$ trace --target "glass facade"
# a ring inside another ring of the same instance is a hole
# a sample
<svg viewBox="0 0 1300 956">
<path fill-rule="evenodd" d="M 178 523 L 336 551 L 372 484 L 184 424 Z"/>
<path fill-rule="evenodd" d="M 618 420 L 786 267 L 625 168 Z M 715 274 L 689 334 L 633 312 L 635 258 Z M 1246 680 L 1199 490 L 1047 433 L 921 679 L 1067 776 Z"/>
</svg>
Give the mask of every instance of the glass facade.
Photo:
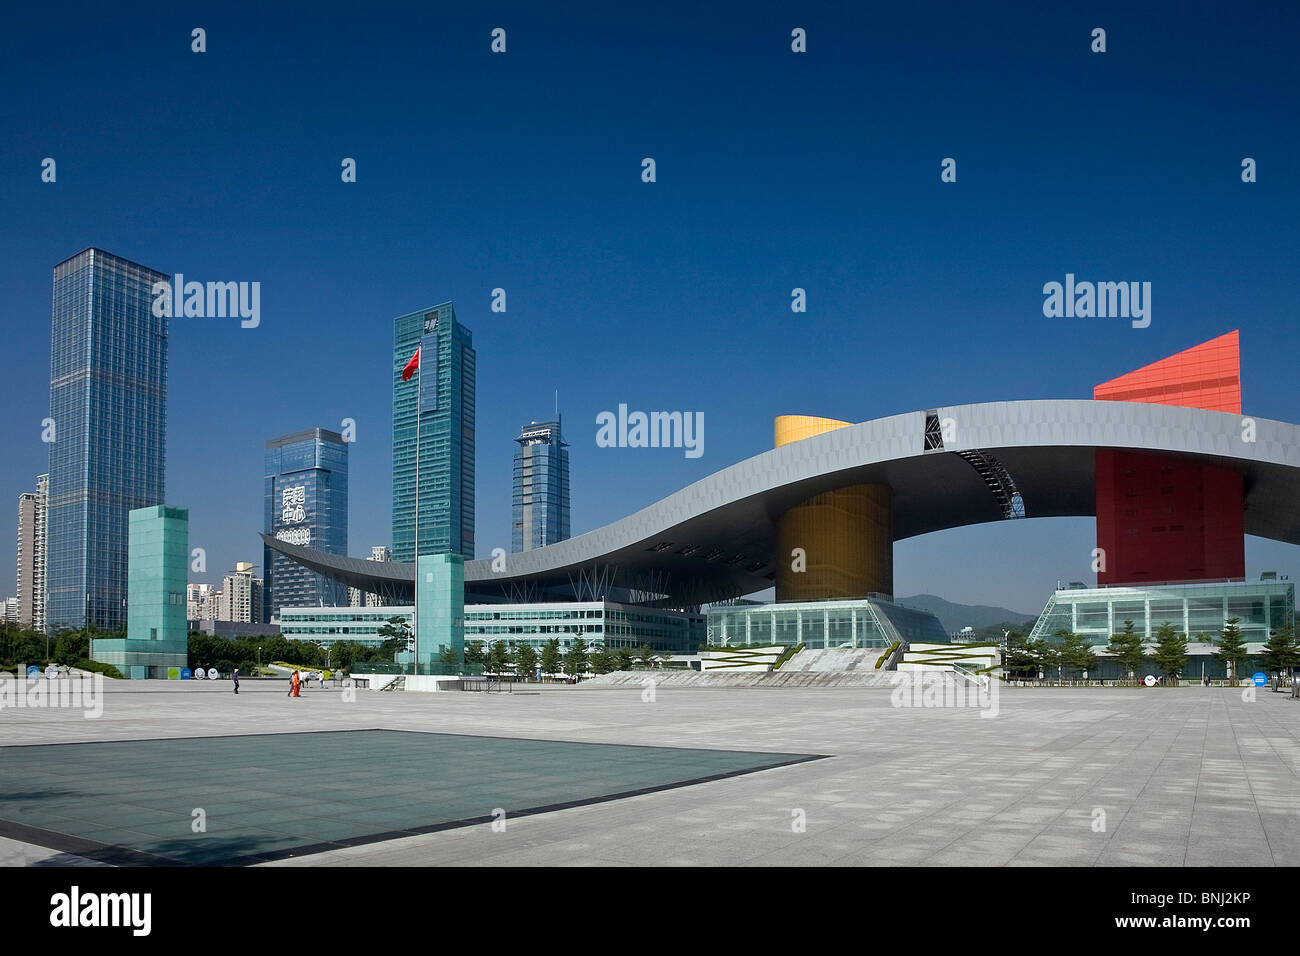
<svg viewBox="0 0 1300 956">
<path fill-rule="evenodd" d="M 316 427 L 266 442 L 264 481 L 264 531 L 286 541 L 340 555 L 348 554 L 348 446 L 339 433 Z M 271 621 L 283 607 L 330 606 L 347 603 L 347 586 L 308 569 L 269 548 L 264 548 L 264 596 L 260 620 Z"/>
<path fill-rule="evenodd" d="M 88 620 L 101 630 L 116 631 L 127 623 L 129 512 L 161 504 L 164 499 L 168 318 L 153 315 L 152 284 L 169 280 L 169 276 L 91 247 L 54 267 L 50 385 L 50 416 L 54 432 L 49 454 L 49 505 L 46 618 L 50 628 L 82 627 Z"/>
<path fill-rule="evenodd" d="M 520 552 L 562 541 L 570 537 L 570 492 L 568 444 L 562 438 L 561 421 L 533 423 L 523 428 L 515 440 L 519 446 L 515 451 L 513 467 L 512 524 L 512 552 Z"/>
<path fill-rule="evenodd" d="M 810 649 L 846 647 L 865 648 L 889 647 L 896 641 L 949 643 L 949 637 L 938 619 L 931 613 L 901 606 L 879 597 L 861 600 L 717 606 L 709 608 L 707 618 L 708 644 L 715 646 L 758 646 L 774 644 L 793 646 L 801 643 Z"/>
<path fill-rule="evenodd" d="M 1294 623 L 1295 583 L 1282 580 L 1264 580 L 1256 582 L 1234 582 L 1138 587 L 1080 588 L 1061 590 L 1052 595 L 1029 636 L 1051 640 L 1059 629 L 1087 636 L 1094 646 L 1109 644 L 1110 636 L 1123 630 L 1127 620 L 1133 620 L 1136 630 L 1146 641 L 1153 641 L 1161 624 L 1167 622 L 1193 640 L 1202 633 L 1218 636 L 1227 620 L 1236 616 L 1246 642 L 1262 644 L 1272 629 Z"/>
<path fill-rule="evenodd" d="M 656 651 L 691 654 L 704 639 L 705 625 L 703 615 L 599 601 L 508 605 L 466 605 L 464 616 L 464 640 L 492 643 L 503 640 L 515 645 L 526 643 L 539 650 L 552 639 L 559 639 L 561 648 L 566 649 L 577 636 L 591 644 L 633 649 L 646 644 Z M 287 638 L 328 643 L 347 639 L 376 646 L 383 642 L 377 631 L 393 616 L 401 616 L 410 624 L 413 615 L 411 606 L 372 608 L 339 607 L 286 609 L 281 619 L 281 634 Z"/>
<path fill-rule="evenodd" d="M 457 553 L 471 560 L 475 555 L 474 522 L 476 357 L 470 331 L 456 321 L 453 305 L 449 302 L 394 319 L 392 549 L 395 562 L 414 562 L 416 527 L 415 505 L 417 405 L 419 417 L 419 550 L 421 554 Z M 403 383 L 401 373 L 418 347 L 421 351 L 419 376 Z"/>
<path fill-rule="evenodd" d="M 1076 588 L 1059 590 L 1051 596 L 1029 636 L 1060 644 L 1058 630 L 1085 635 L 1102 659 L 1090 676 L 1103 680 L 1121 676 L 1118 663 L 1105 657 L 1111 635 L 1121 632 L 1130 620 L 1148 648 L 1155 642 L 1159 627 L 1167 622 L 1188 638 L 1189 667 L 1185 677 L 1221 679 L 1227 675 L 1224 664 L 1212 655 L 1227 619 L 1236 617 L 1249 655 L 1238 674 L 1248 674 L 1263 667 L 1258 655 L 1272 630 L 1295 624 L 1295 582 L 1270 578 L 1254 582 L 1229 582 L 1139 587 Z M 1159 673 L 1153 663 L 1147 669 Z"/>
</svg>

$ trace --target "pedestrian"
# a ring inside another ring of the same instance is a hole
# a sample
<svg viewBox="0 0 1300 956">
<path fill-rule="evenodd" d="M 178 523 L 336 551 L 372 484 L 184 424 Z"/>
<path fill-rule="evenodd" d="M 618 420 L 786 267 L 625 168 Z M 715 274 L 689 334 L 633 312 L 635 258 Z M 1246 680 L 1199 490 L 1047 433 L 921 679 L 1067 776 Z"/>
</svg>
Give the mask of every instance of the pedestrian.
<svg viewBox="0 0 1300 956">
<path fill-rule="evenodd" d="M 301 678 L 299 672 L 295 670 L 292 676 L 292 697 L 300 697 L 300 688 Z"/>
<path fill-rule="evenodd" d="M 232 677 L 234 685 L 234 693 L 237 695 L 239 692 L 239 672 L 236 667 L 233 672 Z"/>
</svg>

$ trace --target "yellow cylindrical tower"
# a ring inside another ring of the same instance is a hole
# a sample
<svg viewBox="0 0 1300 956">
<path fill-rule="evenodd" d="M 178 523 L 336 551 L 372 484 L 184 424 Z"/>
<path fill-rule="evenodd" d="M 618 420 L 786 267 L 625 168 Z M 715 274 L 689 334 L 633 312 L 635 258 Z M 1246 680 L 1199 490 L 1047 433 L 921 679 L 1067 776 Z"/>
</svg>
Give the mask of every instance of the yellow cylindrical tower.
<svg viewBox="0 0 1300 956">
<path fill-rule="evenodd" d="M 774 447 L 778 447 L 844 427 L 848 427 L 851 423 L 832 419 L 800 415 L 781 415 L 774 419 Z"/>
<path fill-rule="evenodd" d="M 775 540 L 776 600 L 780 602 L 860 598 L 872 593 L 892 594 L 892 491 L 886 484 L 860 484 L 821 493 L 787 510 L 777 519 Z M 850 425 L 850 423 L 820 417 L 788 415 L 775 418 L 775 443 L 777 447 Z"/>
</svg>

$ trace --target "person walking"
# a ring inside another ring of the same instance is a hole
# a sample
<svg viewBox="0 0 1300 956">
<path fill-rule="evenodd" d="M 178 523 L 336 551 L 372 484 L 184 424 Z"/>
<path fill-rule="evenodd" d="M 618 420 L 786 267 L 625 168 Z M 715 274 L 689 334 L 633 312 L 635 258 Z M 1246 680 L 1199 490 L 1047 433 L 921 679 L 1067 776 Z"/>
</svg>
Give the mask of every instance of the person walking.
<svg viewBox="0 0 1300 956">
<path fill-rule="evenodd" d="M 300 697 L 300 688 L 301 678 L 299 672 L 295 670 L 292 676 L 292 684 L 291 693 L 293 697 Z"/>
<path fill-rule="evenodd" d="M 237 668 L 233 670 L 232 678 L 234 685 L 234 693 L 237 695 L 239 692 L 239 672 Z"/>
</svg>

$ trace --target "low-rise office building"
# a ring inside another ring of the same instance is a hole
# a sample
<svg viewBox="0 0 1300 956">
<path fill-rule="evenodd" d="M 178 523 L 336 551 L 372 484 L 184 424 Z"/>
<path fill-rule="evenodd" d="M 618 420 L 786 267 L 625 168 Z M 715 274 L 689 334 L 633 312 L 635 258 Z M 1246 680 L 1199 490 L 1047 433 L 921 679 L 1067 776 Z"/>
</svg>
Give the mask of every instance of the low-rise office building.
<svg viewBox="0 0 1300 956">
<path fill-rule="evenodd" d="M 554 638 L 559 640 L 561 649 L 567 649 L 575 638 L 581 637 L 589 645 L 633 649 L 646 644 L 656 651 L 691 654 L 705 637 L 705 618 L 702 614 L 602 601 L 525 604 L 481 604 L 465 606 L 464 640 L 491 643 L 503 640 L 516 645 L 526 643 L 539 650 Z M 340 641 L 355 641 L 364 645 L 379 646 L 386 638 L 378 632 L 396 616 L 409 626 L 414 616 L 411 605 L 363 608 L 345 607 L 282 608 L 280 624 L 284 638 L 328 644 Z"/>
</svg>

